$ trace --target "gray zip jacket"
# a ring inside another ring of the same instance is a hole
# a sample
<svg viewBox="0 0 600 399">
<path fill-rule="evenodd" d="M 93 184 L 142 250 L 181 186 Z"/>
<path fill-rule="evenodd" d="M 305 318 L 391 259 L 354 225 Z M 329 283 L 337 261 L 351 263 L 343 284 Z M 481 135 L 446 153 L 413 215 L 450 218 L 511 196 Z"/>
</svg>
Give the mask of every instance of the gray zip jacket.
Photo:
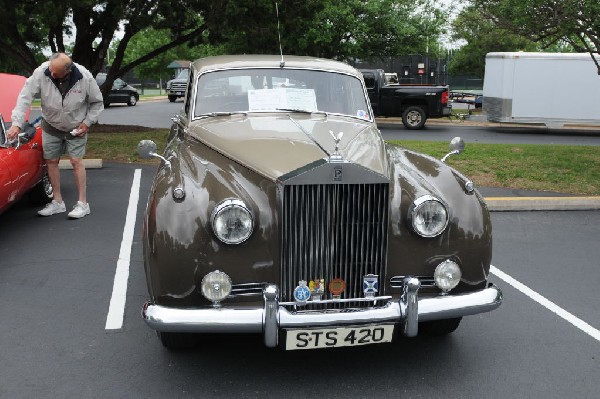
<svg viewBox="0 0 600 399">
<path fill-rule="evenodd" d="M 59 89 L 52 80 L 48 67 L 49 60 L 34 70 L 33 74 L 28 78 L 19 95 L 16 106 L 12 113 L 12 123 L 24 129 L 25 115 L 30 106 L 35 95 L 40 94 L 42 114 L 46 122 L 59 130 L 67 132 L 76 128 L 83 122 L 89 127 L 98 121 L 98 117 L 103 110 L 103 97 L 96 81 L 90 72 L 84 67 L 74 62 L 70 78 L 69 87 L 64 100 Z"/>
</svg>

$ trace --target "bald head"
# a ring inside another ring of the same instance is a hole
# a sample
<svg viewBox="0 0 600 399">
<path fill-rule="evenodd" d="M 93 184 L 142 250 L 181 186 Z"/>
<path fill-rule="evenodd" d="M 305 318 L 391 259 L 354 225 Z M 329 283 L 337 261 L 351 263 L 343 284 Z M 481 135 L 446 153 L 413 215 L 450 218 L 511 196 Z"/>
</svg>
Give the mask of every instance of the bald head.
<svg viewBox="0 0 600 399">
<path fill-rule="evenodd" d="M 52 78 L 57 79 L 62 79 L 66 77 L 71 71 L 72 65 L 73 64 L 72 60 L 69 56 L 64 53 L 54 53 L 50 58 L 49 70 Z"/>
</svg>

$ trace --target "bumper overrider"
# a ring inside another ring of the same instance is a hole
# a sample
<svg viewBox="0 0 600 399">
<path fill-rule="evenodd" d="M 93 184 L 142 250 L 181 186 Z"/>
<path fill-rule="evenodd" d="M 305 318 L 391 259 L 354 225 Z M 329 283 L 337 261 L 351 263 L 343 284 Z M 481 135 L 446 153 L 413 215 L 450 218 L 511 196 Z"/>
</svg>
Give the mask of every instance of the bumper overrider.
<svg viewBox="0 0 600 399">
<path fill-rule="evenodd" d="M 500 306 L 503 298 L 501 290 L 491 283 L 485 288 L 478 291 L 453 295 L 441 295 L 434 297 L 418 297 L 418 291 L 421 284 L 418 278 L 406 277 L 403 281 L 404 292 L 398 301 L 388 296 L 371 299 L 379 305 L 376 307 L 335 312 L 297 312 L 288 310 L 284 305 L 279 303 L 279 288 L 275 285 L 266 285 L 263 290 L 264 306 L 260 308 L 228 308 L 222 307 L 185 309 L 168 307 L 146 302 L 141 313 L 145 321 L 151 328 L 161 332 L 214 333 L 262 333 L 266 347 L 276 347 L 279 343 L 279 331 L 287 329 L 326 327 L 384 323 L 400 324 L 402 335 L 409 337 L 417 336 L 419 322 L 454 318 L 492 311 Z"/>
</svg>

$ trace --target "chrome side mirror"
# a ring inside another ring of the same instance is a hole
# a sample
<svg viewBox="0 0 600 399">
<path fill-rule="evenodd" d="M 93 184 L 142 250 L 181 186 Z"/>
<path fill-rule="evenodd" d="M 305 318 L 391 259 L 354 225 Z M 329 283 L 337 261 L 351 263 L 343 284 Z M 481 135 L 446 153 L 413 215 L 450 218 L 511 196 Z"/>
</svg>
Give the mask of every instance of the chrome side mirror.
<svg viewBox="0 0 600 399">
<path fill-rule="evenodd" d="M 171 165 L 170 161 L 169 161 L 162 156 L 157 153 L 157 145 L 151 140 L 141 140 L 137 146 L 137 150 L 138 156 L 143 159 L 149 159 L 155 157 L 161 159 L 166 165 L 170 167 Z"/>
<path fill-rule="evenodd" d="M 445 155 L 441 160 L 441 162 L 445 162 L 449 156 L 453 155 L 457 155 L 463 152 L 465 147 L 465 143 L 463 139 L 459 137 L 454 137 L 451 141 L 449 146 L 450 152 Z"/>
</svg>

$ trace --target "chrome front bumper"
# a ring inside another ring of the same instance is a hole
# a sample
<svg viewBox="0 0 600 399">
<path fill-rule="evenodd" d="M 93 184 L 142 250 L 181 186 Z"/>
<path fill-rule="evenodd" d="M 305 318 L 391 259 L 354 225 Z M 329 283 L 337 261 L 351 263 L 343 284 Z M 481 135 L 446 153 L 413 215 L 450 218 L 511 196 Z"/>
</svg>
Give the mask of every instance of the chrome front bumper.
<svg viewBox="0 0 600 399">
<path fill-rule="evenodd" d="M 418 335 L 418 322 L 454 318 L 491 311 L 500 306 L 502 302 L 502 291 L 491 283 L 484 289 L 475 292 L 453 295 L 419 298 L 417 294 L 420 287 L 419 279 L 408 277 L 403 281 L 404 293 L 398 301 L 389 300 L 381 307 L 339 312 L 291 312 L 279 304 L 279 288 L 275 285 L 268 285 L 263 290 L 264 308 L 215 308 L 189 309 L 169 308 L 148 302 L 143 306 L 142 315 L 146 323 L 156 331 L 166 332 L 213 333 L 262 333 L 266 347 L 277 347 L 279 339 L 279 330 L 284 329 L 295 329 L 316 327 L 386 323 L 399 323 L 404 336 L 411 337 Z"/>
</svg>

